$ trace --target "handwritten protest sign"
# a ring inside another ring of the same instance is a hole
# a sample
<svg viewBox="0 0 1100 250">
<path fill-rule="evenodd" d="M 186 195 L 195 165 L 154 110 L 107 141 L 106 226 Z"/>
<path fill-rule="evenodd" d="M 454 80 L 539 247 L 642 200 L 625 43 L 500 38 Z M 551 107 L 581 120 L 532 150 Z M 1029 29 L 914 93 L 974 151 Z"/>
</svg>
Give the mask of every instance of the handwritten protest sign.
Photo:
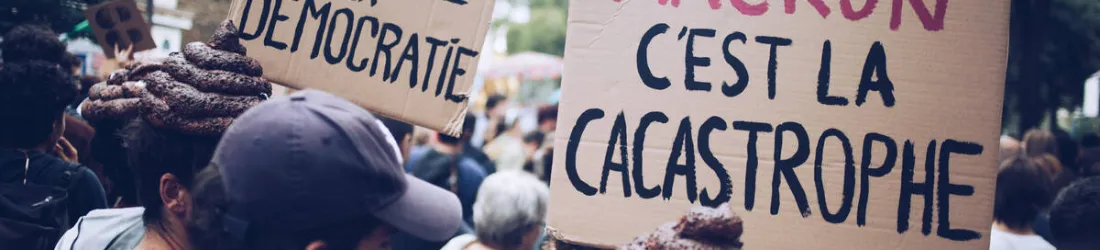
<svg viewBox="0 0 1100 250">
<path fill-rule="evenodd" d="M 549 224 L 567 241 L 604 246 L 619 245 L 678 218 L 692 206 L 716 206 L 727 201 L 744 220 L 746 249 L 988 249 L 1007 48 L 1009 1 L 994 0 L 949 1 L 945 0 L 786 0 L 710 0 L 706 1 L 650 0 L 585 0 L 571 1 L 560 117 L 556 139 Z"/>
<path fill-rule="evenodd" d="M 132 46 L 132 51 L 137 52 L 157 48 L 150 33 L 150 27 L 133 0 L 115 0 L 87 8 L 84 13 L 93 31 L 107 58 L 114 58 L 114 48 L 126 49 Z"/>
<path fill-rule="evenodd" d="M 488 28 L 494 1 L 428 0 L 382 0 L 360 1 L 332 0 L 236 0 L 230 12 L 230 17 L 239 27 L 249 56 L 259 60 L 264 67 L 264 77 L 296 89 L 312 88 L 328 91 L 348 99 L 374 112 L 451 134 L 459 134 L 468 102 L 467 94 L 472 86 L 480 52 Z"/>
</svg>

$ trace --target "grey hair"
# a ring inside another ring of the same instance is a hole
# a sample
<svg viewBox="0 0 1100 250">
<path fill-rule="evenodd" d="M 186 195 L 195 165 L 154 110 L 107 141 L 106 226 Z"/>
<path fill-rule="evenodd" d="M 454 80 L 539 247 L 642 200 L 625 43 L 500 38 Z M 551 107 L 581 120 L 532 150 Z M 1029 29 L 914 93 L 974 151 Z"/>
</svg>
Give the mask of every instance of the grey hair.
<svg viewBox="0 0 1100 250">
<path fill-rule="evenodd" d="M 549 188 L 542 182 L 532 175 L 520 170 L 499 172 L 485 178 L 479 190 L 478 196 L 473 208 L 474 212 L 473 217 L 475 224 L 478 241 L 483 244 L 501 249 L 516 249 L 521 247 L 523 236 L 541 225 L 546 218 L 549 199 Z"/>
</svg>

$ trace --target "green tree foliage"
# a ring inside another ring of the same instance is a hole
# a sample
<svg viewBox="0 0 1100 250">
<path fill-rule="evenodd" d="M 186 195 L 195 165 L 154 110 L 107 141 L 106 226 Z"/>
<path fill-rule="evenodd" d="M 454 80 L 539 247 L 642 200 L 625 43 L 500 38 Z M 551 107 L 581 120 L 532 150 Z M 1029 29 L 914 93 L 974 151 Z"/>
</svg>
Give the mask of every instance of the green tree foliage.
<svg viewBox="0 0 1100 250">
<path fill-rule="evenodd" d="M 1092 0 L 1013 0 L 1013 6 L 1009 63 L 1005 93 L 1005 127 L 1015 127 L 1019 133 L 1028 129 L 1039 126 L 1042 120 L 1053 121 L 1053 113 L 1059 108 L 1076 109 L 1083 101 L 1083 85 L 1085 80 L 1100 69 L 1100 1 Z"/>
<path fill-rule="evenodd" d="M 0 34 L 6 33 L 10 29 L 15 26 L 27 23 L 41 24 L 49 27 L 57 33 L 65 33 L 71 31 L 75 25 L 85 19 L 83 11 L 88 7 L 106 1 L 104 0 L 0 0 Z"/>
<path fill-rule="evenodd" d="M 510 25 L 507 35 L 508 41 L 508 53 L 514 53 L 528 51 L 533 51 L 560 56 L 564 55 L 566 29 L 567 20 L 568 0 L 528 0 L 530 8 L 530 19 L 528 23 Z"/>
</svg>

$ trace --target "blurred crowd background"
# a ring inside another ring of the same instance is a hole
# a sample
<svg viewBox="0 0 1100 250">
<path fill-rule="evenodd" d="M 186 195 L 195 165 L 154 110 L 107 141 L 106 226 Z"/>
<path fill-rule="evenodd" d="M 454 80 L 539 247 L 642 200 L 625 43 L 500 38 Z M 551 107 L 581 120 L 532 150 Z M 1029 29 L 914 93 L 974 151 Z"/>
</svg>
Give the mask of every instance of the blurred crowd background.
<svg viewBox="0 0 1100 250">
<path fill-rule="evenodd" d="M 1012 244 L 1029 249 L 1054 248 L 1034 241 L 1002 239 L 1025 236 L 1049 243 L 1059 231 L 1053 224 L 1096 217 L 1052 217 L 1059 193 L 1077 180 L 1100 174 L 1100 30 L 1100 0 L 1011 0 L 1013 4 L 1009 56 L 1003 113 L 1000 165 L 992 249 L 1012 249 Z M 482 53 L 471 100 L 472 104 L 462 136 L 452 137 L 394 121 L 387 125 L 399 139 L 406 138 L 411 147 L 407 152 L 406 170 L 420 178 L 456 193 L 463 205 L 463 218 L 470 231 L 477 225 L 474 204 L 483 181 L 493 173 L 515 170 L 526 172 L 546 185 L 550 176 L 564 56 L 568 0 L 496 0 L 492 23 Z M 225 17 L 232 0 L 137 0 L 139 7 L 151 15 L 152 35 L 157 45 L 156 49 L 134 53 L 133 59 L 111 60 L 104 57 L 104 48 L 97 45 L 83 15 L 83 9 L 104 0 L 0 0 L 0 35 L 26 23 L 45 23 L 65 44 L 68 54 L 63 60 L 82 80 L 83 95 L 87 95 L 88 88 L 127 62 L 166 57 L 187 43 L 206 40 Z M 395 240 L 394 249 L 431 249 L 443 247 L 444 242 L 424 242 L 409 239 Z M 532 206 L 542 206 L 543 210 L 527 217 L 540 222 L 545 216 L 545 190 L 531 187 Z M 114 159 L 86 157 L 88 166 L 110 165 Z M 110 198 L 112 189 L 129 189 L 100 176 Z M 73 140 L 81 137 L 65 135 L 80 152 L 91 142 Z M 275 96 L 285 95 L 294 91 L 276 86 Z M 522 244 L 536 245 L 525 237 L 525 231 L 515 236 L 523 239 Z M 1097 205 L 1068 204 L 1091 210 L 1098 209 Z M 112 206 L 125 206 L 125 200 L 110 200 Z"/>
</svg>

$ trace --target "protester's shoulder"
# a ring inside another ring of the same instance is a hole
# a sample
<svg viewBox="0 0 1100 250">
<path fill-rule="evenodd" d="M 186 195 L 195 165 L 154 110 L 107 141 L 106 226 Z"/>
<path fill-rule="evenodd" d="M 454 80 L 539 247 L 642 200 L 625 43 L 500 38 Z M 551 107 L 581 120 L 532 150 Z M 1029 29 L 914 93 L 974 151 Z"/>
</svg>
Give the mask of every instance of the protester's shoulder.
<svg viewBox="0 0 1100 250">
<path fill-rule="evenodd" d="M 140 236 L 144 229 L 142 218 L 144 212 L 144 208 L 138 207 L 132 208 L 104 209 L 93 210 L 81 218 L 77 224 L 67 232 L 59 244 L 57 249 L 102 249 L 114 242 L 120 240 L 119 237 L 127 232 L 135 232 L 131 238 Z M 134 239 L 123 239 L 130 241 L 136 240 Z"/>
<path fill-rule="evenodd" d="M 130 208 L 122 208 L 100 209 L 93 210 L 83 217 L 83 220 L 88 221 L 110 221 L 123 222 L 132 220 L 136 220 L 140 221 L 144 211 L 144 207 L 134 207 Z"/>
<path fill-rule="evenodd" d="M 464 171 L 484 177 L 488 174 L 484 170 L 484 169 L 479 162 L 472 158 L 468 157 L 463 157 L 459 163 L 459 167 Z"/>
<path fill-rule="evenodd" d="M 465 249 L 470 245 L 476 241 L 476 236 L 469 234 L 465 234 L 463 235 L 457 236 L 453 238 L 445 245 L 439 250 L 461 250 Z"/>
<path fill-rule="evenodd" d="M 1055 250 L 1056 248 L 1041 237 L 1037 235 L 1019 235 L 1003 231 L 997 228 L 992 228 L 990 236 L 990 250 L 1005 250 L 1018 249 L 1041 250 Z"/>
</svg>

